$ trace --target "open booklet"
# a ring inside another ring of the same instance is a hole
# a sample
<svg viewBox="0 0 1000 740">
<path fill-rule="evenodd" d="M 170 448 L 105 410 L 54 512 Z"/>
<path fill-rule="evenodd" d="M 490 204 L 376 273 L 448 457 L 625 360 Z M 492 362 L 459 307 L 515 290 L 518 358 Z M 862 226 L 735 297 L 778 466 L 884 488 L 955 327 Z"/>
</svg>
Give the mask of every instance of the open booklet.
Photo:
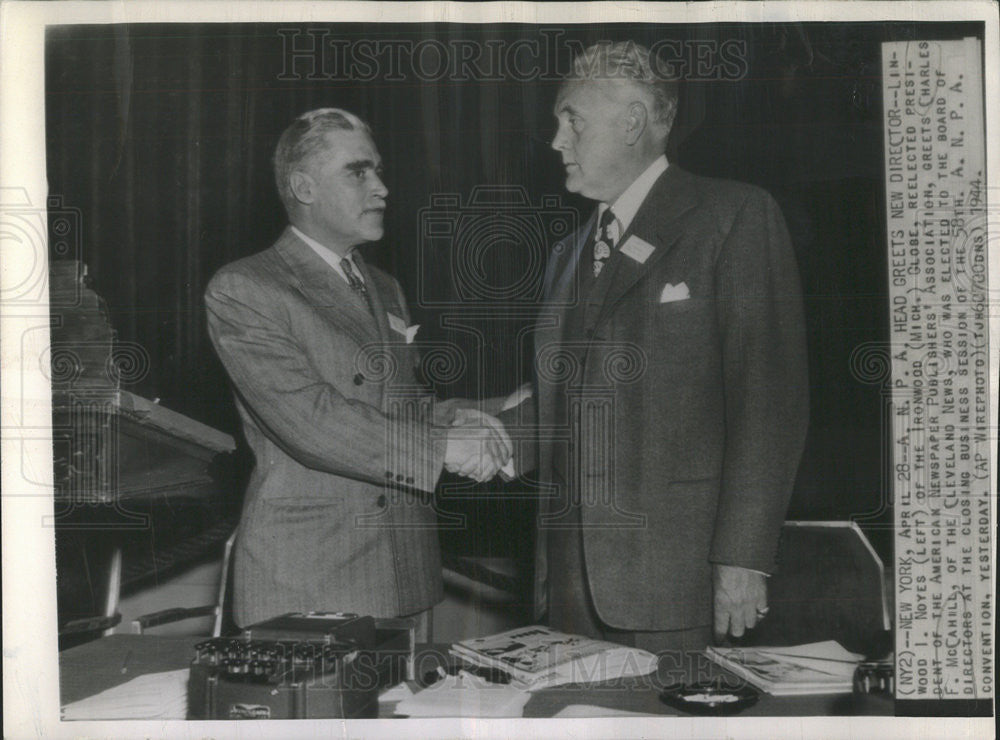
<svg viewBox="0 0 1000 740">
<path fill-rule="evenodd" d="M 705 653 L 711 660 L 772 695 L 819 694 L 851 693 L 853 684 L 853 673 L 864 656 L 848 651 L 835 641 L 828 641 L 788 647 L 708 648 Z"/>
<path fill-rule="evenodd" d="M 497 669 L 510 675 L 512 686 L 530 691 L 563 684 L 602 682 L 651 673 L 657 666 L 657 656 L 643 650 L 556 631 L 544 626 L 529 626 L 500 633 L 496 635 L 462 641 L 453 645 L 450 652 L 457 657 L 474 665 Z"/>
</svg>

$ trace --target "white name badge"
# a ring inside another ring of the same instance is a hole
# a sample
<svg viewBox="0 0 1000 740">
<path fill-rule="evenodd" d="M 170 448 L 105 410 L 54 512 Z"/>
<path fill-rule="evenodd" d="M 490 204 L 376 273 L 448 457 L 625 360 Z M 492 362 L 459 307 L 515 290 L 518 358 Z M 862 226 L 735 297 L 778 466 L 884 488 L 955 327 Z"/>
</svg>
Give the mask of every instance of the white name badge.
<svg viewBox="0 0 1000 740">
<path fill-rule="evenodd" d="M 645 263 L 650 255 L 655 251 L 655 247 L 637 236 L 633 235 L 619 248 L 622 253 L 641 264 Z"/>
</svg>

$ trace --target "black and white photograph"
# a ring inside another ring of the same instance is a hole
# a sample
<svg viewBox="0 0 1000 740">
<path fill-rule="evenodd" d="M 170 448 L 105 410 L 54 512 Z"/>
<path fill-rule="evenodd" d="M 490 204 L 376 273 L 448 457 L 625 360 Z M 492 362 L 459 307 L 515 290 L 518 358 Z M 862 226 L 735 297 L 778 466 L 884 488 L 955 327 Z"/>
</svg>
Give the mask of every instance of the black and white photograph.
<svg viewBox="0 0 1000 740">
<path fill-rule="evenodd" d="M 741 3 L 7 2 L 0 4 L 0 245 L 2 250 L 4 735 L 8 737 L 464 736 L 715 737 L 993 736 L 999 265 L 998 3 Z"/>
</svg>

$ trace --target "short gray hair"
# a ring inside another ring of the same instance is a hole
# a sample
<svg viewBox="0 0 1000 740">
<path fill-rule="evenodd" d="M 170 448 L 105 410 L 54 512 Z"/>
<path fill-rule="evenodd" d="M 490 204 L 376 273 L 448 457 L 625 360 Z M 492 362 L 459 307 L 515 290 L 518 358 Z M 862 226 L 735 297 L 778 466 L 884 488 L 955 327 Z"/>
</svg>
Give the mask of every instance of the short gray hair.
<svg viewBox="0 0 1000 740">
<path fill-rule="evenodd" d="M 293 172 L 327 147 L 325 139 L 327 133 L 340 130 L 361 130 L 371 136 L 372 132 L 368 124 L 356 115 L 346 110 L 335 108 L 321 108 L 303 113 L 283 131 L 279 139 L 273 159 L 276 182 L 279 195 L 287 211 L 291 209 L 295 201 L 290 185 L 290 177 Z"/>
<path fill-rule="evenodd" d="M 646 47 L 633 41 L 613 43 L 603 42 L 592 45 L 575 57 L 572 69 L 566 80 L 627 80 L 646 93 L 652 102 L 652 118 L 669 132 L 676 116 L 678 97 L 678 83 L 676 79 L 653 71 L 650 61 L 650 52 Z"/>
</svg>

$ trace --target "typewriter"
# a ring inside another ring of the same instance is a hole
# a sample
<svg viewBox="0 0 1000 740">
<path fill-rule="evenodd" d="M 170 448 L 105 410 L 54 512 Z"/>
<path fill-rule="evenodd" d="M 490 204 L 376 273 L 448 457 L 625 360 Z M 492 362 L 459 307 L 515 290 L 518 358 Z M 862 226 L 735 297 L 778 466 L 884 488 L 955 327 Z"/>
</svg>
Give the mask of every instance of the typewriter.
<svg viewBox="0 0 1000 740">
<path fill-rule="evenodd" d="M 413 677 L 414 623 L 405 619 L 380 619 L 343 613 L 311 612 L 288 614 L 250 626 L 239 637 L 211 638 L 196 645 L 196 656 L 191 663 L 188 691 L 188 719 L 250 719 L 377 718 L 379 690 Z"/>
</svg>

